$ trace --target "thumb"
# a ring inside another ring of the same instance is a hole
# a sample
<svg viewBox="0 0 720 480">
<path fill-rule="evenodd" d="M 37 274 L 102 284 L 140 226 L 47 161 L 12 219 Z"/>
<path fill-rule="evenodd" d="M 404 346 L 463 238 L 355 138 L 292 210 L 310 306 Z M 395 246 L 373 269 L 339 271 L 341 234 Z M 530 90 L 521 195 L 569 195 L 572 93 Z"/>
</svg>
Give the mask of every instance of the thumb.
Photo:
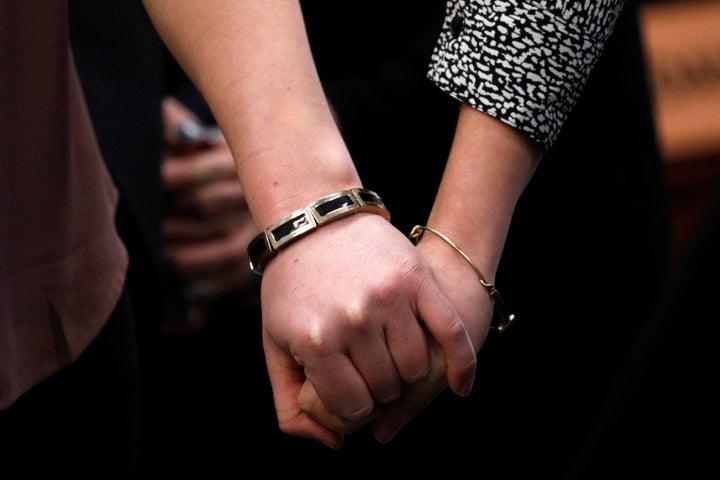
<svg viewBox="0 0 720 480">
<path fill-rule="evenodd" d="M 343 417 L 331 411 L 325 406 L 310 382 L 306 380 L 303 385 L 298 396 L 298 404 L 301 410 L 328 429 L 341 434 L 348 434 L 356 432 L 377 417 L 377 410 L 375 410 L 367 417 L 362 419 L 352 420 Z"/>
</svg>

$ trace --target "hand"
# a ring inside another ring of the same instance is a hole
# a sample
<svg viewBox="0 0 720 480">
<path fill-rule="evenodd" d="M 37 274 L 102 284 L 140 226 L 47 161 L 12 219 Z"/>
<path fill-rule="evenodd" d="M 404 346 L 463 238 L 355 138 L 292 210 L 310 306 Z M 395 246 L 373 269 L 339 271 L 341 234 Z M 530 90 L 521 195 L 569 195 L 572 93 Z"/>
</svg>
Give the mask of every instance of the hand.
<svg viewBox="0 0 720 480">
<path fill-rule="evenodd" d="M 421 380 L 415 383 L 405 385 L 402 396 L 390 404 L 377 404 L 372 413 L 363 418 L 351 420 L 336 414 L 328 409 L 320 399 L 312 384 L 306 380 L 300 391 L 298 402 L 302 411 L 309 415 L 317 422 L 340 435 L 352 434 L 371 424 L 376 439 L 382 443 L 388 443 L 401 428 L 427 406 L 438 395 L 447 388 L 447 365 L 436 341 L 430 339 L 431 367 L 429 373 Z"/>
<path fill-rule="evenodd" d="M 166 201 L 165 219 L 163 230 L 165 256 L 178 279 L 182 282 L 190 306 L 187 315 L 190 328 L 197 329 L 203 325 L 212 301 L 219 296 L 232 292 L 245 292 L 249 298 L 259 297 L 259 279 L 249 271 L 246 247 L 257 231 L 247 207 L 231 152 L 223 136 L 216 127 L 204 125 L 186 108 L 175 99 L 168 97 L 163 101 L 163 114 L 166 137 L 166 149 L 162 166 L 162 177 Z"/>
<path fill-rule="evenodd" d="M 338 448 L 342 443 L 342 432 L 326 426 L 301 410 L 299 397 L 307 379 L 328 412 L 351 421 L 366 421 L 379 405 L 391 404 L 403 394 L 403 385 L 416 383 L 430 373 L 431 361 L 426 331 L 431 333 L 446 364 L 442 367 L 443 387 L 450 385 L 455 393 L 462 395 L 470 393 L 475 372 L 475 350 L 459 315 L 432 278 L 427 265 L 411 242 L 388 222 L 377 215 L 361 213 L 328 224 L 288 246 L 269 262 L 265 270 L 261 291 L 263 308 L 263 342 L 280 428 L 287 433 L 314 438 L 331 447 Z"/>
<path fill-rule="evenodd" d="M 430 266 L 437 283 L 459 313 L 474 345 L 475 353 L 479 352 L 487 337 L 492 319 L 494 305 L 487 291 L 480 283 L 475 272 L 463 258 L 447 244 L 433 235 L 425 235 L 417 247 Z M 436 342 L 432 340 L 433 364 L 429 375 L 420 382 L 407 387 L 403 396 L 392 404 L 381 410 L 372 423 L 372 430 L 379 442 L 386 443 L 392 440 L 399 430 L 422 411 L 435 398 L 447 388 L 446 376 L 444 372 L 446 368 L 446 361 Z"/>
<path fill-rule="evenodd" d="M 394 402 L 384 405 L 377 405 L 371 414 L 359 419 L 349 419 L 335 413 L 326 407 L 320 399 L 312 384 L 306 381 L 300 392 L 298 401 L 303 411 L 325 427 L 340 434 L 348 434 L 353 433 L 370 424 L 376 438 L 383 443 L 390 442 L 400 429 L 415 417 L 441 393 L 447 388 L 447 363 L 438 343 L 429 335 L 431 357 L 431 367 L 428 375 L 417 382 L 405 385 L 402 395 Z M 476 352 L 482 347 L 489 330 L 493 305 L 487 292 L 480 284 L 475 273 L 461 256 L 437 239 L 429 236 L 418 244 L 418 250 L 423 254 L 434 273 L 436 279 L 443 290 L 456 307 L 471 334 Z"/>
</svg>

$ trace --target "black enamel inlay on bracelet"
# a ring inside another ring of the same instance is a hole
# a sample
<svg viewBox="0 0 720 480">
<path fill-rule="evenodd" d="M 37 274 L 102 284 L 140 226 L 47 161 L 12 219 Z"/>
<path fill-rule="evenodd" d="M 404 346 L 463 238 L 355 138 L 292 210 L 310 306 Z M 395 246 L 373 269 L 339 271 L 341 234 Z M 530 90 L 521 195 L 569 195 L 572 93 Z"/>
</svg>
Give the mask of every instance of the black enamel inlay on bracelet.
<svg viewBox="0 0 720 480">
<path fill-rule="evenodd" d="M 280 241 L 289 235 L 300 227 L 309 223 L 306 213 L 303 212 L 287 221 L 276 228 L 272 230 L 271 234 L 276 241 Z"/>
<path fill-rule="evenodd" d="M 354 203 L 352 199 L 349 195 L 343 195 L 337 198 L 332 199 L 320 204 L 316 208 L 317 212 L 319 213 L 321 217 L 326 217 L 330 213 L 343 207 L 351 205 Z"/>
<path fill-rule="evenodd" d="M 359 191 L 359 196 L 362 201 L 368 203 L 382 203 L 382 201 L 378 195 L 374 192 L 365 190 L 360 192 Z"/>
</svg>

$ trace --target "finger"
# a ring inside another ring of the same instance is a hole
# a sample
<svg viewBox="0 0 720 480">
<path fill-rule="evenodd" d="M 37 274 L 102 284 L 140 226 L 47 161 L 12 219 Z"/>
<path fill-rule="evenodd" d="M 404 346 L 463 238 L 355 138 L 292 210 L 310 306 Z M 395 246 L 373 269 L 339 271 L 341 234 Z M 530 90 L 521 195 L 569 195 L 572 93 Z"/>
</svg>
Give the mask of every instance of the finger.
<svg viewBox="0 0 720 480">
<path fill-rule="evenodd" d="M 391 404 L 381 406 L 382 409 L 372 423 L 372 429 L 374 437 L 381 443 L 389 443 L 403 427 L 414 418 L 442 392 L 448 386 L 443 380 L 442 384 L 422 381 L 416 384 L 408 386 L 404 395 L 399 399 Z"/>
<path fill-rule="evenodd" d="M 300 390 L 305 380 L 302 367 L 284 354 L 282 350 L 264 335 L 263 340 L 268 373 L 272 388 L 279 428 L 284 432 L 293 435 L 314 439 L 331 448 L 335 449 L 340 448 L 343 442 L 343 436 L 317 422 L 309 415 L 301 411 L 298 404 Z"/>
<path fill-rule="evenodd" d="M 343 435 L 326 428 L 317 422 L 308 415 L 303 413 L 302 416 L 293 417 L 291 420 L 279 423 L 279 428 L 286 434 L 313 439 L 334 450 L 339 449 L 343 443 Z"/>
<path fill-rule="evenodd" d="M 447 362 L 447 378 L 451 389 L 458 395 L 465 396 L 470 394 L 474 381 L 477 361 L 476 354 L 471 339 L 461 318 L 452 305 L 435 284 L 427 283 L 418 300 L 418 316 L 423 319 L 425 326 L 439 346 Z"/>
<path fill-rule="evenodd" d="M 190 304 L 206 303 L 226 294 L 236 292 L 242 292 L 244 296 L 243 302 L 251 302 L 251 295 L 259 299 L 260 278 L 245 266 L 239 267 L 229 267 L 225 270 L 206 275 L 185 276 L 177 275 L 184 285 L 183 292 L 183 299 Z"/>
<path fill-rule="evenodd" d="M 380 443 L 387 443 L 393 439 L 399 430 L 414 418 L 436 398 L 448 386 L 446 376 L 447 367 L 445 359 L 440 351 L 439 346 L 436 342 L 431 341 L 432 358 L 430 371 L 427 376 L 415 384 L 407 386 L 401 398 L 389 405 L 383 405 L 381 410 L 375 416 L 372 426 L 372 430 L 375 437 Z"/>
<path fill-rule="evenodd" d="M 188 118 L 178 124 L 172 136 L 167 139 L 168 145 L 180 147 L 187 145 L 210 145 L 225 141 L 220 128 L 216 125 L 208 124 L 197 120 L 193 118 Z"/>
<path fill-rule="evenodd" d="M 247 206 L 244 192 L 237 178 L 217 180 L 211 183 L 189 186 L 182 190 L 177 190 L 167 196 L 166 209 L 169 213 L 198 217 L 209 217 L 217 214 L 235 212 L 246 210 Z"/>
<path fill-rule="evenodd" d="M 307 378 L 313 385 L 319 397 L 328 409 L 338 415 L 351 420 L 365 419 L 374 409 L 374 400 L 363 378 L 349 357 L 341 353 L 333 352 L 328 354 L 319 354 L 313 355 L 303 361 Z"/>
<path fill-rule="evenodd" d="M 388 346 L 399 375 L 404 383 L 411 384 L 423 378 L 428 374 L 430 367 L 430 353 L 428 343 L 429 338 L 422 325 L 413 318 L 413 321 L 401 325 L 399 322 L 390 322 L 386 335 Z"/>
<path fill-rule="evenodd" d="M 362 320 L 365 316 L 362 310 L 348 312 L 350 317 L 355 320 L 350 322 L 351 327 L 354 331 L 350 333 L 351 341 L 349 353 L 353 363 L 364 379 L 375 401 L 382 403 L 391 402 L 400 396 L 403 387 L 401 379 L 389 350 L 383 329 L 372 328 L 370 323 Z"/>
<path fill-rule="evenodd" d="M 306 380 L 301 389 L 298 401 L 301 410 L 311 416 L 314 420 L 323 425 L 327 428 L 338 433 L 347 434 L 355 433 L 378 416 L 373 414 L 363 419 L 357 420 L 350 420 L 342 417 L 332 412 L 325 407 L 311 383 Z"/>
<path fill-rule="evenodd" d="M 237 172 L 232 154 L 227 146 L 219 145 L 181 155 L 173 154 L 167 154 L 162 162 L 161 170 L 163 185 L 170 190 L 181 189 L 222 179 L 237 179 Z"/>
<path fill-rule="evenodd" d="M 221 237 L 195 242 L 167 243 L 165 247 L 165 257 L 176 272 L 185 277 L 196 277 L 207 275 L 226 270 L 228 265 L 247 270 L 248 261 L 246 245 L 249 240 L 247 232 L 233 232 L 232 234 Z"/>
<path fill-rule="evenodd" d="M 195 114 L 178 100 L 172 96 L 167 95 L 163 98 L 161 103 L 162 119 L 165 140 L 169 142 L 174 142 L 177 136 L 178 126 L 184 121 L 197 118 Z"/>
<path fill-rule="evenodd" d="M 247 236 L 248 241 L 258 233 L 248 211 L 232 211 L 214 215 L 208 218 L 191 217 L 169 213 L 163 223 L 163 238 L 166 243 L 174 243 L 179 244 L 200 242 L 204 240 L 212 240 L 241 234 Z"/>
<path fill-rule="evenodd" d="M 164 135 L 167 143 L 173 146 L 181 147 L 188 144 L 192 144 L 213 143 L 222 140 L 222 134 L 216 125 L 207 124 L 199 120 L 194 112 L 188 108 L 174 97 L 168 95 L 164 97 L 161 103 Z"/>
</svg>

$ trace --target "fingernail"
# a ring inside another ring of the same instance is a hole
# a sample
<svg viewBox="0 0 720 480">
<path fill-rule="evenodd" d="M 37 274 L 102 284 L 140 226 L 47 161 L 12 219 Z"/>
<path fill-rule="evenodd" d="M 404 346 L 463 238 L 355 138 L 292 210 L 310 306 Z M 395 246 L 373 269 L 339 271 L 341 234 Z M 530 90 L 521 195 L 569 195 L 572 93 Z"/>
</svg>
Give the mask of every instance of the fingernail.
<svg viewBox="0 0 720 480">
<path fill-rule="evenodd" d="M 462 388 L 458 395 L 462 397 L 466 397 L 470 395 L 472 391 L 474 383 L 474 379 L 470 381 L 465 383 Z"/>
<path fill-rule="evenodd" d="M 176 133 L 176 137 L 179 142 L 193 142 L 197 141 L 201 137 L 202 125 L 194 119 L 188 119 L 183 121 L 177 126 Z"/>
<path fill-rule="evenodd" d="M 320 440 L 320 443 L 334 450 L 337 450 L 341 448 L 343 444 L 344 436 L 340 435 L 338 439 L 338 440 L 333 442 L 329 441 Z"/>
<path fill-rule="evenodd" d="M 379 443 L 384 444 L 389 443 L 393 439 L 397 432 L 397 430 L 391 431 L 387 431 L 383 432 L 379 430 L 373 432 L 375 438 Z"/>
<path fill-rule="evenodd" d="M 219 128 L 213 125 L 207 125 L 194 119 L 187 119 L 178 125 L 176 133 L 177 141 L 193 143 L 202 141 L 207 142 L 213 142 L 218 140 L 221 136 L 221 132 Z"/>
</svg>

